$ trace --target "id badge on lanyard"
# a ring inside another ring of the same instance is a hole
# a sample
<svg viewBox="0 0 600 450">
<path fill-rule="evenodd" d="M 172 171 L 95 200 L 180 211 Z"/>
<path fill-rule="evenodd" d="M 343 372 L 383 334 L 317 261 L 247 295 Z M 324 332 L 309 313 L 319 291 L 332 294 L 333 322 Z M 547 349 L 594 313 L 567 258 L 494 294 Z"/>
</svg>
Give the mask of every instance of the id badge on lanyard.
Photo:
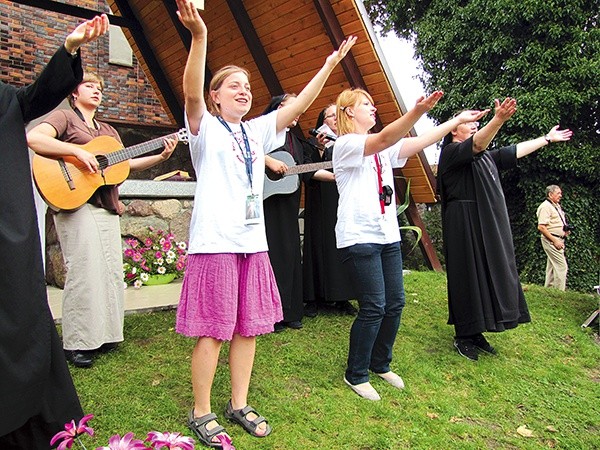
<svg viewBox="0 0 600 450">
<path fill-rule="evenodd" d="M 241 145 L 235 137 L 231 129 L 225 120 L 218 115 L 217 118 L 220 122 L 228 131 L 240 149 L 245 165 L 246 173 L 248 178 L 250 193 L 246 198 L 245 207 L 245 220 L 244 222 L 246 225 L 257 224 L 261 222 L 262 214 L 262 200 L 258 195 L 253 193 L 252 184 L 253 179 L 252 156 L 249 141 L 246 133 L 242 124 L 240 123 L 245 149 Z"/>
</svg>

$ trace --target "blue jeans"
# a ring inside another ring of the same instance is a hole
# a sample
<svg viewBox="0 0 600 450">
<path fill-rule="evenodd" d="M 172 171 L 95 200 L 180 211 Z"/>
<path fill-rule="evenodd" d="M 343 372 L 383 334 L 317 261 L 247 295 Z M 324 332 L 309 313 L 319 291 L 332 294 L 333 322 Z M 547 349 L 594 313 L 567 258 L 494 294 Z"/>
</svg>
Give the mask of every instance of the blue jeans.
<svg viewBox="0 0 600 450">
<path fill-rule="evenodd" d="M 402 257 L 399 242 L 390 244 L 357 244 L 339 250 L 343 264 L 347 267 L 354 282 L 358 294 L 359 312 L 351 328 L 348 361 L 345 377 L 353 385 L 369 381 L 369 370 L 379 374 L 389 372 L 393 346 L 400 323 L 401 315 L 405 302 L 402 269 Z"/>
</svg>

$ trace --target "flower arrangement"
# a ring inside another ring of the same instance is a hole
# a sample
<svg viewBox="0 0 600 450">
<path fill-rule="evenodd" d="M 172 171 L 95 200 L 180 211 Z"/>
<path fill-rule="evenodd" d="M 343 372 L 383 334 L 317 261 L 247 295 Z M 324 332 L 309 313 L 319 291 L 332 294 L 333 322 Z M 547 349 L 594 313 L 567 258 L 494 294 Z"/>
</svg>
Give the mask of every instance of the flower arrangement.
<svg viewBox="0 0 600 450">
<path fill-rule="evenodd" d="M 176 450 L 194 450 L 194 440 L 189 437 L 183 436 L 179 433 L 162 433 L 153 431 L 148 433 L 147 438 L 143 441 L 139 439 L 135 439 L 134 433 L 129 432 L 122 437 L 117 434 L 113 436 L 109 439 L 108 446 L 98 447 L 96 450 Z M 93 436 L 95 431 L 86 424 L 94 416 L 90 414 L 85 416 L 76 424 L 74 420 L 69 423 L 65 424 L 65 429 L 57 434 L 51 439 L 50 443 L 51 447 L 58 443 L 57 450 L 71 449 L 75 441 L 85 450 L 85 445 L 81 442 L 80 437 L 86 434 Z M 227 442 L 224 443 L 223 449 L 236 450 L 231 446 L 226 448 Z"/>
<path fill-rule="evenodd" d="M 124 280 L 127 285 L 133 285 L 137 290 L 150 279 L 151 275 L 175 274 L 175 277 L 182 277 L 185 268 L 187 253 L 187 242 L 176 242 L 173 234 L 149 226 L 146 234 L 140 238 L 132 237 L 125 239 L 126 247 L 123 252 L 123 260 Z"/>
</svg>

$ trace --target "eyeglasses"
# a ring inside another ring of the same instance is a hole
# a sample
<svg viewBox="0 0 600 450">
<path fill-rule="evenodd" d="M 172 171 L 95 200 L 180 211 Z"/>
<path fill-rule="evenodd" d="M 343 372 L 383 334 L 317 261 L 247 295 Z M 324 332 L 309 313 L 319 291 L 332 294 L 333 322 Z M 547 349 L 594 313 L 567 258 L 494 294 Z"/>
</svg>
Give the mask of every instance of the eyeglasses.
<svg viewBox="0 0 600 450">
<path fill-rule="evenodd" d="M 334 118 L 336 117 L 336 113 L 332 113 L 334 114 L 327 115 L 326 114 L 325 119 Z"/>
</svg>

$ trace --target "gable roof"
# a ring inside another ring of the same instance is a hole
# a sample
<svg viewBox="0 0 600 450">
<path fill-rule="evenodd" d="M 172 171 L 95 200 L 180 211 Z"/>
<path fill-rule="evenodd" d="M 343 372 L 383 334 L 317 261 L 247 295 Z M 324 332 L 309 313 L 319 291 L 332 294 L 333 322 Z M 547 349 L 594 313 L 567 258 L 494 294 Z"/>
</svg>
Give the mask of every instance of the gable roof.
<svg viewBox="0 0 600 450">
<path fill-rule="evenodd" d="M 334 101 L 342 90 L 349 87 L 362 87 L 371 94 L 376 105 L 380 128 L 398 118 L 406 109 L 396 86 L 387 75 L 389 71 L 360 0 L 299 0 L 292 2 L 285 0 L 205 0 L 205 9 L 201 14 L 208 28 L 207 83 L 212 73 L 228 63 L 244 67 L 250 72 L 253 95 L 253 106 L 248 116 L 258 116 L 273 96 L 286 92 L 298 94 L 320 68 L 328 55 L 337 48 L 346 35 L 358 35 L 358 42 L 331 75 L 322 92 L 311 107 L 300 119 L 299 125 L 305 135 L 315 124 L 319 111 Z M 174 123 L 181 125 L 183 118 L 183 98 L 182 79 L 190 42 L 190 34 L 178 21 L 175 1 L 137 0 L 106 0 L 112 11 L 111 23 L 121 26 L 131 46 L 167 113 Z M 423 152 L 410 158 L 401 172 L 403 176 L 411 179 L 410 193 L 415 202 L 434 203 L 434 179 Z"/>
</svg>

